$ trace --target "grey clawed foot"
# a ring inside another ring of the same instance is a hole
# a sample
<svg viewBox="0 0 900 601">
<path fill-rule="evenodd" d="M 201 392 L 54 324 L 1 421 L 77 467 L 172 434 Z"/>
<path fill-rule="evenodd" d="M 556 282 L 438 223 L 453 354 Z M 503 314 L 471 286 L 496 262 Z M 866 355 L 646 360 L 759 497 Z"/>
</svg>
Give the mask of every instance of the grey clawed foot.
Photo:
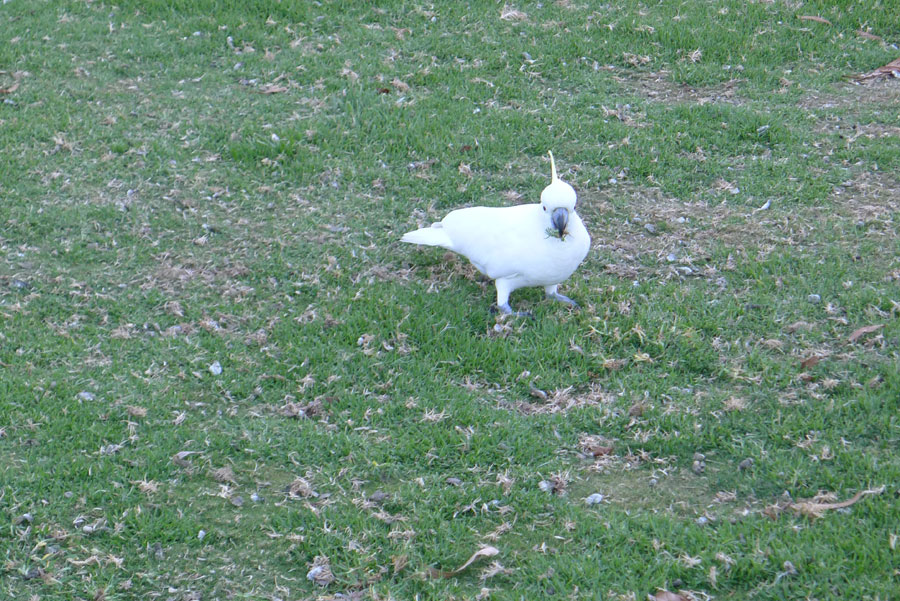
<svg viewBox="0 0 900 601">
<path fill-rule="evenodd" d="M 557 293 L 552 294 L 547 296 L 553 299 L 567 304 L 575 308 L 580 308 L 579 304 L 570 298 L 564 295 Z"/>
<path fill-rule="evenodd" d="M 519 317 L 527 317 L 531 318 L 534 316 L 529 312 L 521 312 L 513 311 L 508 303 L 507 304 L 496 306 L 491 305 L 491 313 L 495 313 L 498 312 L 504 315 L 509 315 Z"/>
</svg>

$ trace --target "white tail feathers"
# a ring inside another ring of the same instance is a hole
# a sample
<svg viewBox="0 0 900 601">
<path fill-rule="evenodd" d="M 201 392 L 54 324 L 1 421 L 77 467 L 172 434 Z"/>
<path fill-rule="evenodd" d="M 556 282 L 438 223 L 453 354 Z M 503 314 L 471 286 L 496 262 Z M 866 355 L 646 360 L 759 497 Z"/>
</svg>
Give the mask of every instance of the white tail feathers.
<svg viewBox="0 0 900 601">
<path fill-rule="evenodd" d="M 401 241 L 403 242 L 433 246 L 438 246 L 450 249 L 453 249 L 453 243 L 449 236 L 442 228 L 439 222 L 430 227 L 423 228 L 413 231 L 407 233 L 402 236 Z"/>
<path fill-rule="evenodd" d="M 555 161 L 552 152 L 548 150 L 548 154 L 550 158 L 551 162 L 551 170 L 552 174 L 551 183 L 555 183 L 558 179 L 557 170 L 556 171 Z"/>
</svg>

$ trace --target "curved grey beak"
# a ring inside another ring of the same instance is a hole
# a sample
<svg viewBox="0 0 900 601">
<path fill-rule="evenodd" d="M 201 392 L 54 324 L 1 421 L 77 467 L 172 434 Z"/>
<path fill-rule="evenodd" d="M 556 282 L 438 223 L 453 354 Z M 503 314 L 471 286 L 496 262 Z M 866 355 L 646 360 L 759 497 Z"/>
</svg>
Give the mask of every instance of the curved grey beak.
<svg viewBox="0 0 900 601">
<path fill-rule="evenodd" d="M 551 214 L 551 222 L 553 226 L 559 233 L 561 239 L 564 237 L 569 217 L 568 210 L 564 208 L 555 208 Z"/>
</svg>

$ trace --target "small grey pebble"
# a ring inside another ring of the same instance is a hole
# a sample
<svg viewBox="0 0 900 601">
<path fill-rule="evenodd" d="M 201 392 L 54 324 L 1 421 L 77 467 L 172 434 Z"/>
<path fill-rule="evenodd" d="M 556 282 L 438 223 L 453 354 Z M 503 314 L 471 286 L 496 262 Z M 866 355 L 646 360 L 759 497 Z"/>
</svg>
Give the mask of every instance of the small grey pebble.
<svg viewBox="0 0 900 601">
<path fill-rule="evenodd" d="M 697 524 L 702 526 L 707 524 L 709 520 L 708 519 L 708 518 L 704 516 L 701 516 L 697 518 L 696 522 Z"/>
<path fill-rule="evenodd" d="M 752 467 L 755 461 L 751 458 L 746 458 L 740 462 L 738 466 L 739 470 L 743 471 L 748 469 Z"/>
<path fill-rule="evenodd" d="M 584 501 L 589 505 L 594 505 L 602 503 L 604 498 L 602 494 L 598 493 L 595 493 L 588 496 Z"/>
<path fill-rule="evenodd" d="M 241 507 L 244 503 L 243 497 L 239 495 L 237 496 L 231 497 L 230 500 L 231 504 L 236 507 Z"/>
<path fill-rule="evenodd" d="M 65 491 L 67 492 L 64 492 L 63 496 L 68 499 L 72 498 L 74 495 L 74 493 L 70 491 Z"/>
<path fill-rule="evenodd" d="M 818 294 L 810 294 L 807 298 L 808 302 L 812 304 L 817 304 L 821 302 L 821 296 Z"/>
<path fill-rule="evenodd" d="M 259 496 L 256 492 L 252 492 L 250 497 L 253 502 L 260 502 L 264 500 L 263 498 Z"/>
<path fill-rule="evenodd" d="M 381 503 L 388 499 L 389 495 L 383 491 L 377 490 L 371 494 L 368 498 L 369 501 L 376 503 Z"/>
<path fill-rule="evenodd" d="M 32 523 L 34 519 L 32 514 L 30 513 L 26 513 L 21 516 L 20 520 L 25 522 Z"/>
<path fill-rule="evenodd" d="M 203 540 L 207 534 L 206 531 L 201 529 L 198 533 L 197 536 L 198 540 Z"/>
<path fill-rule="evenodd" d="M 657 230 L 657 229 L 655 225 L 651 223 L 647 223 L 646 225 L 645 223 L 644 229 L 651 234 L 655 234 Z"/>
<path fill-rule="evenodd" d="M 214 361 L 209 367 L 210 373 L 217 376 L 222 373 L 223 369 L 219 361 Z"/>
<path fill-rule="evenodd" d="M 696 461 L 702 461 L 705 459 L 705 455 L 701 453 L 697 452 L 696 451 L 692 458 Z"/>
<path fill-rule="evenodd" d="M 459 478 L 453 477 L 449 477 L 444 481 L 448 484 L 452 486 L 459 486 L 463 483 L 462 482 Z"/>
<path fill-rule="evenodd" d="M 656 486 L 658 484 L 658 480 L 655 478 L 651 478 L 649 481 L 649 485 L 652 487 Z"/>
<path fill-rule="evenodd" d="M 798 573 L 798 571 L 791 561 L 785 561 L 783 565 L 784 571 L 789 575 L 794 575 Z"/>
<path fill-rule="evenodd" d="M 669 253 L 666 258 L 666 260 L 670 263 L 677 261 L 677 256 L 673 253 Z"/>
<path fill-rule="evenodd" d="M 77 398 L 82 401 L 91 401 L 95 400 L 95 395 L 92 393 L 87 391 L 83 391 L 78 393 Z"/>
<path fill-rule="evenodd" d="M 695 460 L 692 465 L 692 469 L 694 473 L 699 475 L 703 473 L 705 469 L 705 462 L 700 460 Z"/>
<path fill-rule="evenodd" d="M 545 492 L 552 492 L 553 488 L 553 484 L 550 482 L 546 480 L 541 480 L 543 481 L 540 481 L 538 487 L 539 485 L 540 490 L 544 491 Z"/>
</svg>

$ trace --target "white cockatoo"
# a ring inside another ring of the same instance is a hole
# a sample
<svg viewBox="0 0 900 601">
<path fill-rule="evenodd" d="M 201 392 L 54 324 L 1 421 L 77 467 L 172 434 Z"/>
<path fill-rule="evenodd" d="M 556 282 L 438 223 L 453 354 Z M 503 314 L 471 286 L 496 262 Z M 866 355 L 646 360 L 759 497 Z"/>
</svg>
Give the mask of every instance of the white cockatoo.
<svg viewBox="0 0 900 601">
<path fill-rule="evenodd" d="M 401 241 L 445 248 L 465 256 L 479 271 L 495 281 L 498 307 L 503 314 L 528 315 L 513 312 L 509 304 L 509 296 L 517 288 L 532 286 L 544 286 L 546 296 L 577 307 L 577 302 L 557 292 L 558 284 L 570 276 L 587 255 L 591 239 L 582 221 L 575 211 L 576 193 L 572 187 L 558 178 L 554 158 L 550 152 L 552 181 L 542 192 L 540 202 L 509 207 L 472 207 L 452 211 L 441 222 L 402 235 Z"/>
</svg>

